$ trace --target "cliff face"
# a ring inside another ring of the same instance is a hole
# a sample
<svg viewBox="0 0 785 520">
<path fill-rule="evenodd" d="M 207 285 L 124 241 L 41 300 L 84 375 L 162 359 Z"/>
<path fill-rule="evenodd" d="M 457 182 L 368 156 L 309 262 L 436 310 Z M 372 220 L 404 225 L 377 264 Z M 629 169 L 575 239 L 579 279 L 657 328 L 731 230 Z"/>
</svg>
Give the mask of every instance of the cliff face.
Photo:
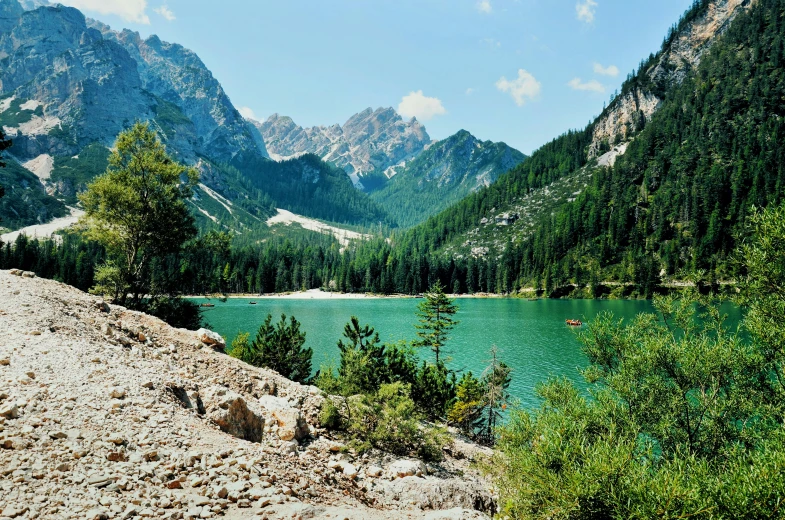
<svg viewBox="0 0 785 520">
<path fill-rule="evenodd" d="M 397 460 L 376 451 L 359 458 L 318 425 L 319 408 L 325 398 L 318 389 L 293 383 L 274 372 L 252 367 L 219 352 L 222 338 L 208 331 L 194 332 L 171 328 L 156 318 L 107 304 L 58 282 L 29 278 L 31 273 L 0 271 L 0 462 L 0 516 L 20 519 L 185 518 L 334 518 L 373 520 L 408 518 L 482 519 L 495 505 L 483 482 L 464 462 L 448 457 L 440 464 L 427 466 L 417 460 Z M 471 458 L 478 454 L 478 448 L 457 442 L 450 452 Z"/>
<path fill-rule="evenodd" d="M 689 72 L 699 64 L 702 56 L 715 40 L 724 33 L 738 14 L 751 6 L 754 0 L 716 0 L 711 2 L 699 16 L 686 25 L 674 38 L 668 47 L 663 50 L 655 61 L 651 63 L 644 73 L 648 81 L 656 90 L 661 91 L 672 85 L 681 83 Z M 638 129 L 649 120 L 660 106 L 661 100 L 651 89 L 636 88 L 618 97 L 595 123 L 592 143 L 589 149 L 589 158 L 597 157 L 606 149 L 627 140 Z"/>
<path fill-rule="evenodd" d="M 424 127 L 415 119 L 406 122 L 391 108 L 380 108 L 375 111 L 369 108 L 350 118 L 343 126 L 338 125 L 304 128 L 297 125 L 291 118 L 275 114 L 263 122 L 251 121 L 259 130 L 272 157 L 281 160 L 311 153 L 345 170 L 356 186 L 363 187 L 362 178 L 374 173 L 382 174 L 392 167 L 416 157 L 431 141 Z"/>
<path fill-rule="evenodd" d="M 194 52 L 179 45 L 161 41 L 155 34 L 143 41 L 138 33 L 127 30 L 116 32 L 100 22 L 90 21 L 90 25 L 98 29 L 106 40 L 118 42 L 136 62 L 143 88 L 158 97 L 177 106 L 193 123 L 195 131 L 203 144 L 204 150 L 210 157 L 228 162 L 238 154 L 255 151 L 267 157 L 264 143 L 253 134 L 242 117 L 232 104 L 222 87 L 209 70 Z"/>
</svg>

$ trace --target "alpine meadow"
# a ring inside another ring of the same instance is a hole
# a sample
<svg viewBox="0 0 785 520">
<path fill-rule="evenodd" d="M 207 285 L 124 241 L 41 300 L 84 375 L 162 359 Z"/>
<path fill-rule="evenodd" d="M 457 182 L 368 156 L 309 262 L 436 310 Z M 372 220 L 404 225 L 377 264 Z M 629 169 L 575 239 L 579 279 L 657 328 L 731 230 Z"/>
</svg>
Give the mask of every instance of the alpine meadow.
<svg viewBox="0 0 785 520">
<path fill-rule="evenodd" d="M 622 0 L 357 2 L 348 0 L 271 2 L 0 0 L 0 519 L 267 519 L 302 518 L 474 520 L 785 519 L 785 91 L 785 0 L 667 0 L 633 5 Z"/>
</svg>

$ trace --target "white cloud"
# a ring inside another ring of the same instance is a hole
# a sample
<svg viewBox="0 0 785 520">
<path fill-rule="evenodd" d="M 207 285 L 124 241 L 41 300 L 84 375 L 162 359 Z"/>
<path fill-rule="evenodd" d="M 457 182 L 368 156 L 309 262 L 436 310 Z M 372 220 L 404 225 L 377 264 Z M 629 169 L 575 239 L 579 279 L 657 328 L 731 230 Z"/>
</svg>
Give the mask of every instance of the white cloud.
<svg viewBox="0 0 785 520">
<path fill-rule="evenodd" d="M 605 86 L 600 83 L 596 80 L 584 82 L 579 78 L 575 78 L 568 83 L 568 84 L 572 89 L 580 91 L 587 91 L 601 93 L 605 93 Z"/>
<path fill-rule="evenodd" d="M 147 0 L 58 0 L 59 3 L 77 8 L 81 10 L 96 12 L 105 15 L 115 15 L 120 17 L 129 22 L 145 24 L 150 24 L 150 19 L 146 13 L 147 5 Z"/>
<path fill-rule="evenodd" d="M 596 8 L 599 4 L 593 0 L 579 0 L 576 4 L 576 10 L 577 18 L 582 21 L 586 23 L 591 23 L 594 21 Z"/>
<path fill-rule="evenodd" d="M 620 71 L 615 65 L 611 65 L 607 67 L 605 67 L 598 63 L 594 63 L 594 71 L 596 74 L 614 77 L 618 76 Z"/>
<path fill-rule="evenodd" d="M 490 14 L 493 10 L 490 0 L 479 0 L 476 5 L 477 10 L 482 13 L 486 14 Z"/>
<path fill-rule="evenodd" d="M 154 9 L 154 13 L 155 12 L 164 18 L 168 21 L 174 21 L 176 18 L 175 14 L 169 9 L 167 5 L 163 5 Z"/>
<path fill-rule="evenodd" d="M 509 93 L 515 101 L 518 106 L 523 106 L 527 99 L 532 99 L 539 95 L 541 89 L 541 85 L 531 73 L 523 69 L 519 69 L 517 79 L 509 80 L 505 77 L 500 78 L 496 83 L 497 90 Z"/>
<path fill-rule="evenodd" d="M 470 87 L 466 89 L 465 94 L 468 96 L 472 95 L 475 91 L 475 89 Z"/>
<path fill-rule="evenodd" d="M 398 113 L 405 117 L 415 117 L 421 121 L 427 121 L 437 116 L 441 116 L 446 115 L 447 111 L 439 98 L 424 96 L 421 89 L 416 92 L 409 92 L 408 96 L 405 95 L 398 106 Z"/>
<path fill-rule="evenodd" d="M 423 122 L 431 119 L 436 116 L 448 114 L 446 110 L 438 98 L 425 96 L 421 90 L 415 92 L 411 92 L 406 96 L 403 97 L 398 107 L 398 113 L 406 118 L 415 117 Z"/>
<path fill-rule="evenodd" d="M 243 106 L 243 107 L 238 108 L 239 113 L 245 118 L 247 119 L 251 119 L 258 120 L 253 110 L 247 106 Z"/>
</svg>

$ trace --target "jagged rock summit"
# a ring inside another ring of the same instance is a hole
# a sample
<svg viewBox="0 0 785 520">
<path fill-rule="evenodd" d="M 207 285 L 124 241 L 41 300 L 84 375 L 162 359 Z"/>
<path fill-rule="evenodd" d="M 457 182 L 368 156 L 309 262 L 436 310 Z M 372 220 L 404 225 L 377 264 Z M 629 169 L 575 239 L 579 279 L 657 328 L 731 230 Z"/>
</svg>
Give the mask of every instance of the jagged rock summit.
<svg viewBox="0 0 785 520">
<path fill-rule="evenodd" d="M 221 345 L 206 335 L 170 327 L 156 318 L 108 304 L 68 286 L 16 271 L 0 271 L 0 446 L 0 517 L 25 519 L 192 518 L 344 518 L 370 520 L 390 518 L 483 519 L 496 508 L 486 483 L 469 469 L 466 461 L 480 453 L 479 449 L 456 441 L 449 451 L 467 458 L 458 461 L 450 456 L 435 466 L 376 453 L 356 458 L 318 424 L 318 410 L 324 398 L 318 389 L 293 383 L 274 372 L 252 367 L 221 353 Z"/>
<path fill-rule="evenodd" d="M 366 109 L 348 119 L 344 125 L 320 126 L 305 128 L 298 126 L 290 117 L 273 114 L 264 122 L 250 120 L 260 131 L 271 157 L 278 160 L 284 160 L 311 153 L 345 170 L 357 187 L 363 187 L 362 179 L 373 173 L 382 174 L 392 167 L 403 164 L 419 154 L 431 141 L 424 127 L 416 118 L 406 121 L 392 108 Z"/>
</svg>

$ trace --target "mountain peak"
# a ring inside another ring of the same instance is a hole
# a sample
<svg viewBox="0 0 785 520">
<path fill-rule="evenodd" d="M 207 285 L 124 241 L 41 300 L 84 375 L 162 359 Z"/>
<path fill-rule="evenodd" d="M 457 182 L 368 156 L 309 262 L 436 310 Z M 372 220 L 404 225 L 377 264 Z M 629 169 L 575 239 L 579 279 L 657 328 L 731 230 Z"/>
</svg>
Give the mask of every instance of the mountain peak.
<svg viewBox="0 0 785 520">
<path fill-rule="evenodd" d="M 311 153 L 343 169 L 358 187 L 362 187 L 362 178 L 374 172 L 381 174 L 389 168 L 411 159 L 423 151 L 430 142 L 430 138 L 422 125 L 414 119 L 406 123 L 392 107 L 380 107 L 376 109 L 369 107 L 349 118 L 343 126 L 337 124 L 304 128 L 297 125 L 288 117 L 275 114 L 262 124 L 257 126 L 262 133 L 266 146 L 273 156 L 284 159 Z"/>
</svg>

